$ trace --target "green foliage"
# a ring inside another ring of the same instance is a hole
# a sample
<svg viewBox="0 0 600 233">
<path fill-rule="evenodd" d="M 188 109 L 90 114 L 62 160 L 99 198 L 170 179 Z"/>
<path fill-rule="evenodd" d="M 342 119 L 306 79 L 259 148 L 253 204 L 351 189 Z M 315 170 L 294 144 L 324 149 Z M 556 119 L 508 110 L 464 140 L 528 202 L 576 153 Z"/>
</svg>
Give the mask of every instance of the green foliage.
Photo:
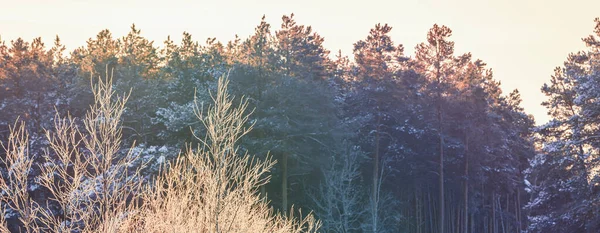
<svg viewBox="0 0 600 233">
<path fill-rule="evenodd" d="M 570 164 L 561 164 L 559 171 L 550 166 L 532 172 L 527 161 L 535 154 L 531 138 L 534 121 L 519 105 L 521 98 L 517 91 L 505 95 L 484 62 L 473 58 L 471 54 L 455 55 L 450 28 L 433 24 L 425 42 L 417 45 L 415 56 L 404 55 L 404 45 L 395 43 L 390 36 L 392 26 L 377 23 L 366 37 L 353 45 L 353 60 L 338 52 L 334 59 L 323 45 L 324 39 L 312 27 L 298 23 L 292 15 L 282 17 L 281 29 L 273 31 L 264 16 L 248 38 L 237 38 L 224 44 L 211 37 L 203 43 L 196 42 L 190 33 L 184 32 L 180 43 L 176 43 L 168 37 L 160 48 L 144 37 L 141 30 L 132 25 L 129 34 L 117 39 L 106 29 L 67 56 L 58 38 L 52 48 L 46 49 L 39 38 L 28 44 L 20 38 L 9 45 L 0 44 L 0 140 L 4 140 L 9 124 L 19 117 L 29 122 L 27 128 L 32 134 L 52 124 L 54 105 L 59 112 L 82 117 L 93 100 L 93 93 L 88 89 L 90 83 L 99 83 L 107 70 L 115 76 L 112 88 L 117 93 L 131 93 L 123 111 L 122 131 L 125 144 L 142 143 L 137 149 L 150 161 L 162 161 L 173 157 L 174 153 L 156 152 L 156 148 L 182 148 L 212 134 L 201 126 L 213 93 L 220 91 L 218 77 L 228 74 L 231 82 L 227 93 L 233 95 L 232 104 L 248 103 L 247 113 L 252 113 L 245 126 L 253 125 L 254 129 L 240 141 L 240 152 L 273 156 L 279 163 L 273 167 L 272 183 L 256 187 L 272 206 L 286 212 L 291 204 L 315 210 L 317 218 L 323 218 L 325 232 L 435 232 L 451 226 L 463 232 L 518 231 L 526 229 L 526 215 L 520 210 L 526 201 L 524 172 L 534 175 L 549 171 L 548 182 L 555 179 L 573 181 L 572 177 L 583 176 L 576 170 L 565 178 L 561 170 Z M 560 152 L 548 153 L 552 158 L 577 157 L 591 154 L 600 143 L 594 138 L 597 128 L 596 92 L 585 89 L 583 85 L 596 85 L 598 49 L 597 37 L 589 37 L 585 42 L 593 49 L 588 53 L 573 55 L 565 70 L 559 70 L 550 84 L 542 89 L 551 97 L 546 104 L 557 124 L 540 129 L 545 144 L 557 143 L 562 146 Z M 45 141 L 41 139 L 33 150 L 40 150 Z M 586 153 L 577 152 L 579 143 L 585 147 Z M 582 192 L 581 197 L 592 197 L 590 193 Z M 440 213 L 440 203 L 444 203 L 444 214 Z M 188 151 L 190 155 L 198 155 L 198 151 Z M 534 214 L 543 213 L 543 209 L 535 210 Z M 569 105 L 575 106 L 573 115 Z"/>
</svg>

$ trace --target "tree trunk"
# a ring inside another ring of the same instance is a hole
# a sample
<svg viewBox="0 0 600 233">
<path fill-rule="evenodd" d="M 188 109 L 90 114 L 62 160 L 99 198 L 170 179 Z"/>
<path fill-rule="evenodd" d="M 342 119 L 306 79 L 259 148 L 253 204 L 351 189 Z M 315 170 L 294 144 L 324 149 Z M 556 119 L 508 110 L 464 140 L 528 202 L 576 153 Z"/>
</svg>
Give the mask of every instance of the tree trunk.
<svg viewBox="0 0 600 233">
<path fill-rule="evenodd" d="M 464 233 L 468 233 L 468 224 L 469 210 L 468 212 L 469 195 L 468 190 L 469 192 L 469 144 L 468 137 L 469 136 L 465 137 L 465 157 L 464 172 L 465 176 L 464 191 L 464 220 L 463 218 Z"/>
<path fill-rule="evenodd" d="M 470 225 L 471 231 L 472 233 L 475 232 L 475 216 L 474 212 L 471 212 L 471 218 Z"/>
<path fill-rule="evenodd" d="M 415 188 L 415 216 L 416 224 L 415 222 L 416 233 L 420 233 L 422 232 L 421 228 L 422 218 L 422 205 L 420 200 L 421 198 L 421 194 L 419 190 L 421 190 L 419 188 Z"/>
<path fill-rule="evenodd" d="M 444 219 L 445 215 L 444 190 L 444 139 L 442 131 L 443 129 L 442 123 L 441 100 L 441 94 L 440 99 L 438 104 L 437 111 L 439 127 L 439 185 L 439 224 L 439 233 L 444 233 L 444 225 L 445 221 Z"/>
<path fill-rule="evenodd" d="M 453 206 L 448 206 L 448 208 L 447 208 L 449 213 L 448 214 L 448 221 L 449 219 L 447 226 L 448 224 L 447 228 L 449 232 L 452 232 L 455 226 L 454 223 L 455 214 Z"/>
<path fill-rule="evenodd" d="M 492 231 L 493 233 L 497 233 L 496 215 L 496 204 L 495 199 L 496 201 L 495 192 L 496 191 L 492 191 L 492 196 L 491 200 L 492 208 Z"/>
<path fill-rule="evenodd" d="M 433 224 L 434 218 L 434 214 L 433 205 L 433 201 L 431 197 L 431 193 L 429 190 L 427 193 L 428 199 L 428 203 L 427 203 L 429 211 L 429 230 L 432 232 L 434 232 L 434 222 Z"/>
<path fill-rule="evenodd" d="M 375 148 L 373 162 L 373 188 L 372 192 L 373 198 L 377 196 L 378 187 L 379 169 L 379 151 L 380 135 L 379 128 L 380 120 L 380 116 L 377 117 L 376 135 L 375 144 Z"/>
<path fill-rule="evenodd" d="M 502 230 L 502 233 L 506 233 L 506 230 L 502 207 L 501 204 L 501 195 L 500 195 L 497 200 L 499 210 L 500 220 L 500 226 Z"/>
<path fill-rule="evenodd" d="M 521 220 L 522 222 L 521 209 L 520 192 L 519 188 L 518 190 L 517 188 L 517 199 L 516 203 L 517 207 L 517 221 L 518 231 L 519 233 L 522 229 L 522 225 Z"/>
<path fill-rule="evenodd" d="M 379 181 L 380 176 L 379 167 L 380 156 L 379 152 L 380 148 L 380 116 L 378 112 L 376 130 L 375 148 L 373 162 L 373 179 L 371 211 L 372 221 L 372 231 L 377 233 L 378 229 L 378 210 L 380 186 Z"/>
<path fill-rule="evenodd" d="M 288 212 L 287 206 L 288 206 L 287 184 L 288 173 L 287 168 L 287 161 L 288 157 L 287 153 L 284 152 L 282 155 L 282 204 L 282 211 L 286 216 Z"/>
</svg>

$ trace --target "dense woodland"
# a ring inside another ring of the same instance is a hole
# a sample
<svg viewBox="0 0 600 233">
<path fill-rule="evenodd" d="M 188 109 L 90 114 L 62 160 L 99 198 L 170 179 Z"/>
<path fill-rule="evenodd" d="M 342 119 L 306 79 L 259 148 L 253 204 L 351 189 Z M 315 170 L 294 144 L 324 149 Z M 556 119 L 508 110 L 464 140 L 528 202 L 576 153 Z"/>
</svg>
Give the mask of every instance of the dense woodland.
<svg viewBox="0 0 600 233">
<path fill-rule="evenodd" d="M 597 172 L 600 144 L 600 21 L 596 19 L 594 34 L 582 40 L 589 49 L 570 54 L 565 62 L 540 90 L 548 97 L 543 103 L 552 118 L 547 124 L 536 126 L 533 118 L 520 107 L 521 98 L 518 91 L 504 92 L 485 62 L 468 54 L 455 54 L 451 28 L 435 24 L 415 48 L 415 54 L 404 54 L 405 46 L 389 37 L 392 26 L 377 23 L 353 48 L 353 59 L 323 47 L 324 39 L 312 27 L 296 22 L 293 15 L 282 16 L 281 29 L 275 30 L 262 18 L 251 36 L 223 43 L 211 37 L 201 44 L 186 31 L 179 43 L 168 38 L 162 44 L 147 40 L 134 24 L 126 36 L 116 39 L 108 29 L 87 40 L 87 45 L 68 53 L 57 35 L 53 45 L 45 45 L 39 37 L 30 42 L 20 38 L 0 44 L 0 141 L 7 141 L 10 127 L 18 119 L 24 121 L 30 137 L 30 154 L 41 167 L 47 158 L 41 155 L 48 145 L 44 129 L 52 129 L 57 113 L 82 118 L 94 100 L 91 86 L 107 73 L 112 73 L 114 90 L 118 93 L 130 93 L 122 118 L 123 142 L 154 164 L 143 172 L 148 177 L 155 175 L 160 164 L 170 161 L 204 134 L 194 108 L 196 103 L 209 103 L 220 76 L 229 76 L 229 93 L 239 102 L 244 96 L 248 101 L 249 122 L 255 126 L 240 142 L 240 149 L 263 159 L 271 155 L 277 162 L 271 170 L 271 182 L 258 189 L 280 213 L 289 213 L 292 206 L 313 212 L 322 223 L 322 232 L 408 232 L 415 233 L 600 232 L 600 190 Z M 34 184 L 41 169 L 35 167 L 29 173 L 31 198 L 42 201 L 48 197 L 47 191 Z M 8 224 L 21 224 L 7 211 Z"/>
</svg>

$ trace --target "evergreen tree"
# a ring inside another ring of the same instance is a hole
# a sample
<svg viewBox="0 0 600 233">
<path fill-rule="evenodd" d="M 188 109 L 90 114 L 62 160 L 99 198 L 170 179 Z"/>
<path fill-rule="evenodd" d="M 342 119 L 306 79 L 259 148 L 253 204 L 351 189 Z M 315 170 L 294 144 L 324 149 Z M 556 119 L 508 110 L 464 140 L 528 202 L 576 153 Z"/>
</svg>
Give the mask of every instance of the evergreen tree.
<svg viewBox="0 0 600 233">
<path fill-rule="evenodd" d="M 374 28 L 370 30 L 370 32 L 366 39 L 355 43 L 353 51 L 357 69 L 357 75 L 361 80 L 366 79 L 384 80 L 390 78 L 399 67 L 398 60 L 403 58 L 404 49 L 402 45 L 394 46 L 393 42 L 388 34 L 391 31 L 392 27 L 387 25 L 376 24 Z"/>
<path fill-rule="evenodd" d="M 162 82 L 157 78 L 159 58 L 152 41 L 149 41 L 141 35 L 141 30 L 137 29 L 133 23 L 129 33 L 119 40 L 118 66 L 114 71 L 114 76 L 119 77 L 115 83 L 115 91 L 119 93 L 129 93 L 129 97 L 123 117 L 124 136 L 126 141 L 130 141 L 134 139 L 139 143 L 147 143 L 153 139 L 156 131 L 152 129 L 151 120 L 155 115 L 156 107 L 163 105 L 159 103 L 163 99 L 158 95 Z"/>
<path fill-rule="evenodd" d="M 289 16 L 283 16 L 280 30 L 275 32 L 275 36 L 277 41 L 277 52 L 281 59 L 281 67 L 285 75 L 308 79 L 326 79 L 331 71 L 331 63 L 328 57 L 329 53 L 323 46 L 324 38 L 312 30 L 311 26 L 298 25 L 294 19 L 294 13 Z"/>
<path fill-rule="evenodd" d="M 192 132 L 190 128 L 201 128 L 199 127 L 191 127 L 200 123 L 193 112 L 194 100 L 200 103 L 210 101 L 209 91 L 216 88 L 216 78 L 227 72 L 227 67 L 220 49 L 215 49 L 219 45 L 213 44 L 214 40 L 208 40 L 205 48 L 193 40 L 191 34 L 184 32 L 180 45 L 176 45 L 169 37 L 164 43 L 164 47 L 161 51 L 162 66 L 160 70 L 161 80 L 158 80 L 161 88 L 157 91 L 163 99 L 157 101 L 161 104 L 154 108 L 155 111 L 151 121 L 158 132 L 158 139 L 176 144 L 193 141 L 195 133 L 203 135 L 199 132 Z"/>
<path fill-rule="evenodd" d="M 403 113 L 404 107 L 401 103 L 407 94 L 407 90 L 402 84 L 403 77 L 397 60 L 403 59 L 403 49 L 402 45 L 395 46 L 388 34 L 391 30 L 391 26 L 378 24 L 370 32 L 366 39 L 359 41 L 354 44 L 355 73 L 348 74 L 350 78 L 345 78 L 350 83 L 346 85 L 347 92 L 343 95 L 345 103 L 345 112 L 349 126 L 357 129 L 357 143 L 371 156 L 370 181 L 370 190 L 367 208 L 369 217 L 364 226 L 366 231 L 379 232 L 387 230 L 392 231 L 391 221 L 395 216 L 394 212 L 387 211 L 385 207 L 393 207 L 391 200 L 388 200 L 387 190 L 383 190 L 385 178 L 389 172 L 384 169 L 387 164 L 397 156 L 402 146 L 398 141 L 393 132 L 397 130 L 397 124 L 403 120 Z M 337 69 L 346 70 L 343 66 L 344 59 L 340 57 L 339 61 L 342 66 Z"/>
<path fill-rule="evenodd" d="M 598 219 L 598 215 L 594 209 L 597 196 L 594 188 L 598 181 L 591 172 L 596 167 L 595 158 L 598 152 L 598 140 L 596 131 L 598 123 L 598 111 L 595 91 L 598 87 L 598 67 L 600 43 L 597 42 L 600 35 L 600 20 L 596 19 L 595 34 L 583 39 L 588 47 L 587 51 L 570 54 L 563 68 L 556 68 L 550 84 L 546 84 L 542 87 L 542 91 L 549 99 L 542 104 L 548 108 L 548 114 L 553 118 L 550 122 L 538 128 L 540 139 L 543 144 L 543 154 L 538 155 L 532 162 L 532 171 L 528 174 L 532 184 L 532 199 L 527 207 L 530 212 L 529 232 L 594 232 L 600 228 L 594 221 Z"/>
<path fill-rule="evenodd" d="M 120 42 L 117 40 L 113 39 L 112 33 L 107 29 L 105 29 L 98 33 L 95 39 L 88 39 L 86 47 L 81 47 L 76 49 L 72 52 L 71 57 L 74 63 L 79 65 L 82 72 L 81 76 L 88 77 L 92 76 L 95 77 L 103 75 L 108 68 L 109 71 L 115 68 L 118 62 L 118 57 Z"/>
<path fill-rule="evenodd" d="M 428 33 L 427 38 L 427 43 L 419 44 L 416 48 L 416 67 L 417 71 L 425 75 L 430 81 L 434 95 L 436 96 L 436 112 L 438 123 L 439 151 L 439 167 L 438 171 L 439 179 L 439 216 L 438 223 L 439 229 L 438 233 L 444 233 L 445 225 L 445 219 L 444 170 L 444 149 L 445 151 L 443 120 L 444 122 L 444 111 L 442 107 L 446 104 L 444 98 L 446 91 L 446 84 L 453 72 L 453 64 L 454 42 L 447 40 L 452 34 L 452 30 L 445 26 L 439 26 L 435 24 Z"/>
<path fill-rule="evenodd" d="M 56 93 L 57 81 L 53 71 L 54 64 L 52 51 L 47 51 L 40 38 L 36 38 L 30 43 L 19 38 L 11 42 L 11 47 L 3 46 L 0 50 L 2 54 L 2 61 L 0 64 L 0 72 L 3 76 L 0 80 L 1 93 L 2 98 L 0 104 L 3 113 L 0 122 L 6 127 L 19 118 L 28 122 L 27 129 L 35 136 L 41 136 L 42 129 L 50 124 L 50 120 L 54 111 L 53 106 L 57 99 Z"/>
</svg>

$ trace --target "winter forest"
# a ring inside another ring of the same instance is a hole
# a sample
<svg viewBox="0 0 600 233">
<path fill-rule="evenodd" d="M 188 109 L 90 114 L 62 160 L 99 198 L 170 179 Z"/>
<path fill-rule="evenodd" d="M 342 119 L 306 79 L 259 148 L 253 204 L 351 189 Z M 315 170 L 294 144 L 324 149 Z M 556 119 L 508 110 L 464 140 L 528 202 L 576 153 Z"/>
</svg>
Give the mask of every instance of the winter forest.
<svg viewBox="0 0 600 233">
<path fill-rule="evenodd" d="M 433 25 L 418 45 L 404 45 L 390 36 L 391 24 L 377 24 L 364 33 L 364 39 L 354 42 L 351 58 L 323 46 L 324 39 L 310 26 L 297 21 L 292 14 L 281 17 L 281 28 L 276 30 L 262 16 L 250 37 L 221 42 L 214 38 L 201 41 L 184 31 L 181 41 L 149 41 L 134 24 L 126 36 L 117 38 L 108 30 L 102 30 L 83 46 L 68 52 L 57 35 L 53 44 L 44 44 L 41 39 L 5 38 L 0 43 L 0 209 L 0 232 L 394 232 L 417 233 L 600 233 L 600 47 L 600 18 L 583 41 L 588 49 L 567 54 L 563 63 L 539 90 L 546 96 L 543 104 L 552 120 L 540 126 L 520 105 L 522 100 L 518 90 L 504 91 L 485 62 L 469 54 L 455 54 L 451 28 L 440 24 Z M 404 53 L 405 46 L 415 47 L 415 54 Z"/>
</svg>

